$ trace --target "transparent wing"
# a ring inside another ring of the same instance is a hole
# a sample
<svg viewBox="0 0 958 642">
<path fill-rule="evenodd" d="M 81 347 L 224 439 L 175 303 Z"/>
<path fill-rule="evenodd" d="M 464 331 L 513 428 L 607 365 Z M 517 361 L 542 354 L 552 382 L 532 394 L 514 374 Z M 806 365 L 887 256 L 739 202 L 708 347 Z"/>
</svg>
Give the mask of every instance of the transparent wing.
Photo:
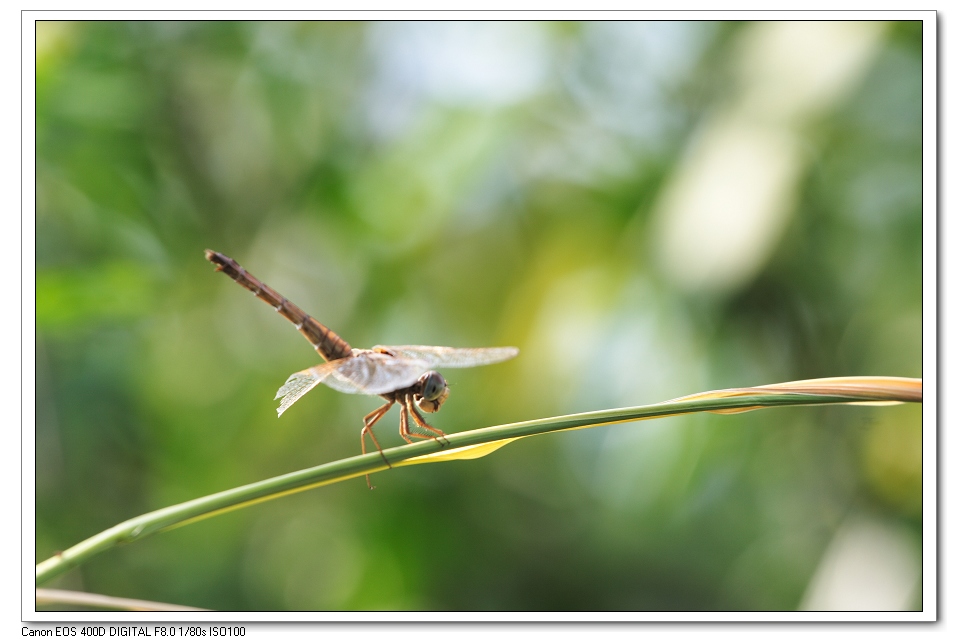
<svg viewBox="0 0 958 642">
<path fill-rule="evenodd" d="M 354 357 L 340 361 L 338 367 L 334 368 L 331 376 L 323 380 L 325 384 L 334 389 L 345 393 L 378 395 L 411 386 L 424 373 L 430 369 L 430 363 L 416 358 L 409 358 L 365 350 L 354 350 Z"/>
<path fill-rule="evenodd" d="M 277 392 L 274 399 L 283 398 L 277 411 L 279 416 L 294 403 L 318 384 L 329 377 L 339 364 L 336 360 L 315 366 L 305 370 L 292 374 Z"/>
<path fill-rule="evenodd" d="M 332 361 L 292 374 L 277 392 L 274 399 L 282 399 L 277 411 L 279 416 L 294 403 L 318 384 L 323 383 L 333 389 L 344 393 L 377 395 L 411 386 L 424 373 L 430 369 L 429 363 L 420 360 L 403 358 L 375 352 L 355 350 L 353 357 Z"/>
<path fill-rule="evenodd" d="M 343 393 L 377 395 L 409 387 L 423 374 L 434 367 L 458 368 L 491 364 L 514 358 L 519 352 L 517 348 L 511 347 L 477 348 L 457 348 L 430 346 L 378 346 L 371 350 L 354 350 L 352 357 L 326 363 L 292 374 L 278 391 L 275 398 L 282 399 L 277 411 L 279 416 L 300 398 L 320 383 Z"/>
<path fill-rule="evenodd" d="M 520 351 L 514 347 L 458 348 L 431 346 L 404 345 L 406 346 L 376 346 L 372 350 L 385 351 L 398 357 L 420 361 L 426 363 L 429 368 L 445 367 L 450 368 L 461 368 L 492 364 L 507 360 L 516 357 Z"/>
</svg>

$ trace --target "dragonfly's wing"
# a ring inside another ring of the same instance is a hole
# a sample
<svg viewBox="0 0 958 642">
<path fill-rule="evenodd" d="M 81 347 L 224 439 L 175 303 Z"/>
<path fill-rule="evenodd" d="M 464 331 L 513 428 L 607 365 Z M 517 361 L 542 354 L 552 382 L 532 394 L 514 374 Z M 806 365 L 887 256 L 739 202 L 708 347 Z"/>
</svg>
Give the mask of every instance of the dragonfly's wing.
<svg viewBox="0 0 958 642">
<path fill-rule="evenodd" d="M 437 367 L 468 367 L 495 363 L 516 357 L 519 349 L 512 347 L 480 348 L 457 348 L 426 346 L 378 346 L 372 350 L 354 350 L 352 357 L 332 361 L 292 374 L 274 397 L 282 400 L 278 410 L 279 415 L 320 382 L 343 393 L 378 395 L 402 389 L 412 385 L 424 372 Z"/>
<path fill-rule="evenodd" d="M 352 358 L 341 360 L 340 365 L 334 369 L 331 376 L 323 380 L 326 385 L 341 392 L 377 395 L 405 388 L 411 385 L 424 373 L 430 369 L 430 363 L 416 358 L 407 358 L 371 351 L 355 350 Z"/>
<path fill-rule="evenodd" d="M 376 346 L 373 350 L 385 351 L 405 359 L 417 360 L 427 363 L 430 368 L 460 368 L 492 364 L 507 360 L 516 357 L 519 352 L 518 348 L 512 347 L 466 348 L 458 348 L 431 346 L 404 345 L 406 346 Z"/>
<path fill-rule="evenodd" d="M 318 384 L 327 379 L 340 364 L 339 361 L 332 361 L 292 374 L 277 392 L 274 399 L 283 398 L 277 411 L 279 416 L 295 402 Z"/>
<path fill-rule="evenodd" d="M 321 382 L 332 388 L 343 393 L 378 395 L 408 387 L 414 383 L 424 373 L 430 369 L 430 364 L 421 360 L 394 356 L 377 352 L 354 350 L 354 356 L 329 362 L 292 374 L 277 392 L 275 399 L 282 398 L 278 411 L 279 416 L 300 398 Z"/>
</svg>

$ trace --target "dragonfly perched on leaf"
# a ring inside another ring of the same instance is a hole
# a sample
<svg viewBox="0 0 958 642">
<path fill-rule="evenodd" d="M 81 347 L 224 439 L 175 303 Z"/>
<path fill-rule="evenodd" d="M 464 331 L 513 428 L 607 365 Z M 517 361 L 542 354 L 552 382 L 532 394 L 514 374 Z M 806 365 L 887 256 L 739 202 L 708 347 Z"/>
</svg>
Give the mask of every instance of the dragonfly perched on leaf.
<svg viewBox="0 0 958 642">
<path fill-rule="evenodd" d="M 411 345 L 399 346 L 375 346 L 371 349 L 355 349 L 335 333 L 247 271 L 234 260 L 220 253 L 206 249 L 205 258 L 239 284 L 270 305 L 297 328 L 326 362 L 291 375 L 274 397 L 281 400 L 278 410 L 279 416 L 305 394 L 321 383 L 340 392 L 381 396 L 386 403 L 365 416 L 361 436 L 362 453 L 366 453 L 365 438 L 368 434 L 385 462 L 389 464 L 371 428 L 395 403 L 400 405 L 400 436 L 410 444 L 413 438 L 435 439 L 441 443 L 447 443 L 444 432 L 427 423 L 417 408 L 429 413 L 436 413 L 449 396 L 447 381 L 434 368 L 461 368 L 492 364 L 514 358 L 520 352 L 514 347 L 462 348 Z M 409 417 L 425 433 L 421 434 L 410 429 Z"/>
</svg>

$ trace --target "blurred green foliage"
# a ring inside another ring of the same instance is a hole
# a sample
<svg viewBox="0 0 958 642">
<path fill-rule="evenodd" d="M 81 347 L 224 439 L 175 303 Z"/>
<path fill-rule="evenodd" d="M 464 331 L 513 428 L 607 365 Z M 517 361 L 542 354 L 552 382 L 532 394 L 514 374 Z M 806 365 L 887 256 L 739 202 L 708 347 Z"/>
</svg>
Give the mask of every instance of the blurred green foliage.
<svg viewBox="0 0 958 642">
<path fill-rule="evenodd" d="M 225 252 L 359 348 L 376 344 L 517 345 L 517 361 L 447 373 L 453 394 L 433 423 L 448 432 L 583 410 L 648 403 L 703 390 L 824 376 L 921 374 L 921 29 L 913 24 L 890 25 L 848 94 L 801 130 L 804 161 L 788 223 L 758 272 L 732 289 L 704 292 L 679 288 L 656 260 L 656 199 L 709 117 L 735 93 L 736 48 L 753 25 L 742 23 L 410 23 L 87 22 L 37 24 L 36 309 L 37 314 L 36 553 L 38 561 L 128 517 L 216 491 L 358 453 L 361 418 L 377 401 L 317 388 L 278 420 L 272 396 L 288 375 L 319 360 L 291 326 L 204 261 L 205 247 Z M 910 533 L 921 556 L 921 408 L 785 408 L 733 416 L 686 417 L 522 440 L 482 460 L 398 469 L 375 476 L 373 493 L 359 479 L 227 514 L 104 554 L 55 582 L 61 587 L 217 609 L 637 610 L 796 609 L 832 536 L 849 514 L 864 514 Z M 383 446 L 399 444 L 394 410 L 376 428 Z"/>
</svg>

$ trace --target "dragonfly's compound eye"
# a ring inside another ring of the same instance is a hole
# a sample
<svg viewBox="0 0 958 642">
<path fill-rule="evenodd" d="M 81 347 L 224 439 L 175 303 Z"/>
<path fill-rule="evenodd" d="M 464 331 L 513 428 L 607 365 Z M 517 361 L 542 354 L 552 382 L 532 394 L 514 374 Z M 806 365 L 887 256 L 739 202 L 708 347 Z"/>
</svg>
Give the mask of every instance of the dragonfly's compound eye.
<svg viewBox="0 0 958 642">
<path fill-rule="evenodd" d="M 421 377 L 422 385 L 422 397 L 427 400 L 433 401 L 439 398 L 447 386 L 446 382 L 442 375 L 435 371 L 430 371 Z"/>
<path fill-rule="evenodd" d="M 422 389 L 421 398 L 417 402 L 420 408 L 426 412 L 432 413 L 436 412 L 448 396 L 449 392 L 445 379 L 438 372 L 430 371 L 421 377 Z"/>
</svg>

